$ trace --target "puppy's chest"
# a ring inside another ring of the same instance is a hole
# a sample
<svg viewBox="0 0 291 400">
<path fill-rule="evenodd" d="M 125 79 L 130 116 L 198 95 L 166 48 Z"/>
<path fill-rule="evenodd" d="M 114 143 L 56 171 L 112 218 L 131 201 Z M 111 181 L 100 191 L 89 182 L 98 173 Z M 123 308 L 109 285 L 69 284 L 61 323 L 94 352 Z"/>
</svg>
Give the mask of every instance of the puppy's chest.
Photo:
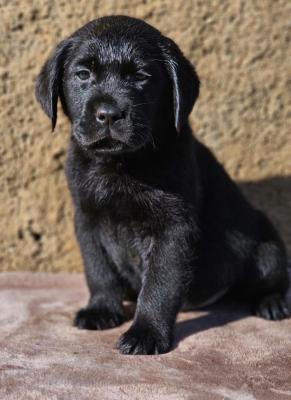
<svg viewBox="0 0 291 400">
<path fill-rule="evenodd" d="M 107 216 L 99 219 L 98 228 L 101 242 L 108 256 L 120 271 L 126 273 L 126 270 L 130 270 L 141 275 L 144 269 L 147 260 L 148 260 L 154 240 L 150 233 L 142 228 L 135 222 L 120 223 L 113 220 Z"/>
<path fill-rule="evenodd" d="M 181 206 L 181 196 L 172 192 L 165 188 L 161 182 L 151 181 L 145 177 L 133 173 L 117 163 L 112 165 L 108 163 L 88 170 L 82 178 L 81 196 L 82 200 L 98 212 L 102 212 L 107 210 L 118 215 L 123 218 L 129 218 L 145 220 L 159 217 L 164 218 L 164 215 L 174 208 L 179 209 Z"/>
</svg>

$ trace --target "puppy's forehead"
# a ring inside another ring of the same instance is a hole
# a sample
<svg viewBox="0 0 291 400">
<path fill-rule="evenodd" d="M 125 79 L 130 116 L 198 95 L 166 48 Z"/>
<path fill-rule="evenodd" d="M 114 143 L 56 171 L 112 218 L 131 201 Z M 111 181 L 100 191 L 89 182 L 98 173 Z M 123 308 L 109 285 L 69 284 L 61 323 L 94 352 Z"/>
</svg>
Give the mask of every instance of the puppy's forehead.
<svg viewBox="0 0 291 400">
<path fill-rule="evenodd" d="M 144 49 L 142 45 L 135 45 L 135 44 L 121 39 L 119 40 L 110 40 L 102 38 L 96 38 L 86 42 L 81 43 L 80 48 L 80 58 L 89 59 L 93 59 L 97 61 L 100 65 L 109 64 L 115 62 L 122 63 L 131 61 L 140 62 L 145 61 L 151 58 L 151 53 L 143 51 Z M 144 56 L 146 52 L 148 56 Z"/>
<path fill-rule="evenodd" d="M 161 36 L 157 31 L 146 28 L 143 26 L 138 27 L 134 24 L 129 26 L 124 25 L 106 24 L 101 27 L 99 25 L 91 27 L 90 30 L 81 31 L 79 36 L 77 35 L 80 58 L 95 59 L 101 64 L 107 64 L 116 61 L 120 63 L 132 61 L 137 62 L 146 63 L 154 59 L 161 58 L 161 51 L 156 38 L 157 34 Z"/>
</svg>

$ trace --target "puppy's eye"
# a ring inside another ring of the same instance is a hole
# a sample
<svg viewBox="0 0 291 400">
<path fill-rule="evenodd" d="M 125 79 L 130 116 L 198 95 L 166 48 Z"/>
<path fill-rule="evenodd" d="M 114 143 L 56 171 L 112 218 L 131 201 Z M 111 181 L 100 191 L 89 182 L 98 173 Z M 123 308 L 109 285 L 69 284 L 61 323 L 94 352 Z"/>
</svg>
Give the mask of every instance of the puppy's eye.
<svg viewBox="0 0 291 400">
<path fill-rule="evenodd" d="M 90 72 L 87 70 L 81 70 L 77 72 L 76 75 L 80 80 L 84 81 L 89 79 L 90 77 Z"/>
<path fill-rule="evenodd" d="M 138 71 L 137 73 L 136 71 L 135 78 L 139 81 L 146 81 L 152 76 L 148 73 L 143 71 Z"/>
</svg>

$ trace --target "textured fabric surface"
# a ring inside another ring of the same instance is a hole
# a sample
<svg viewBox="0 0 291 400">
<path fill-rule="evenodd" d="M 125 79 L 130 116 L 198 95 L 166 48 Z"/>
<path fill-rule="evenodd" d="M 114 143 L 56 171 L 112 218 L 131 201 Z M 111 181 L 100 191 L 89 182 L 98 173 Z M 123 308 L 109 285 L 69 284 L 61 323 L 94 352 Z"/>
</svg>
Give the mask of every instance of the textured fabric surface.
<svg viewBox="0 0 291 400">
<path fill-rule="evenodd" d="M 237 303 L 221 303 L 204 310 L 179 314 L 176 328 L 174 348 L 170 353 L 159 356 L 121 356 L 114 347 L 119 335 L 126 330 L 130 322 L 111 330 L 100 332 L 78 330 L 71 325 L 75 311 L 86 302 L 88 295 L 83 275 L 31 273 L 1 273 L 0 278 L 0 398 L 4 400 L 17 399 L 100 399 L 104 400 L 127 399 L 157 399 L 178 400 L 182 399 L 275 400 L 291 399 L 291 320 L 271 322 L 252 317 L 245 306 Z M 127 304 L 128 316 L 132 315 L 133 307 Z M 289 306 L 291 306 L 291 293 L 289 293 Z"/>
</svg>

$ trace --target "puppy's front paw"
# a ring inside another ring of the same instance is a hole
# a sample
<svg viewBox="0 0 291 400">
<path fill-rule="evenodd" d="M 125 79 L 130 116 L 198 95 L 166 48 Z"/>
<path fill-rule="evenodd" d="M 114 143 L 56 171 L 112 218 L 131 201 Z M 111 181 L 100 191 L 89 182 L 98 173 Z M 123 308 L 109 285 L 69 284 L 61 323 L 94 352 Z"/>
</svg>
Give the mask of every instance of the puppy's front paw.
<svg viewBox="0 0 291 400">
<path fill-rule="evenodd" d="M 168 352 L 170 349 L 170 339 L 163 338 L 161 334 L 149 328 L 138 327 L 133 325 L 130 329 L 121 336 L 117 344 L 117 348 L 119 349 L 120 353 L 127 354 L 143 355 L 160 354 Z"/>
<path fill-rule="evenodd" d="M 254 314 L 265 319 L 272 320 L 279 320 L 284 319 L 290 317 L 290 311 L 288 308 L 285 298 L 280 294 L 274 294 L 261 298 L 255 305 L 254 310 Z"/>
<path fill-rule="evenodd" d="M 76 314 L 74 322 L 74 326 L 76 326 L 80 329 L 97 330 L 102 330 L 106 329 L 113 328 L 120 325 L 124 322 L 125 318 L 124 314 L 120 311 L 113 311 L 104 307 L 102 308 L 92 308 L 88 308 L 80 309 Z"/>
</svg>

